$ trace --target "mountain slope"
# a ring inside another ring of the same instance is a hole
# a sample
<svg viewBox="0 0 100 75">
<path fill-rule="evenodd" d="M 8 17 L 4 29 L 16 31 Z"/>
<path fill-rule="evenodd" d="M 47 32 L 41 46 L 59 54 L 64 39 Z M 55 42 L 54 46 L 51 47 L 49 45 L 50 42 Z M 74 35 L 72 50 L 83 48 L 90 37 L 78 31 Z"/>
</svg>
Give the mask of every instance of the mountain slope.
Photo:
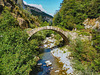
<svg viewBox="0 0 100 75">
<path fill-rule="evenodd" d="M 1 0 L 0 3 L 0 7 L 1 11 L 0 9 L 0 15 L 5 8 L 10 9 L 8 11 L 10 12 L 17 21 L 19 26 L 23 29 L 31 27 L 32 28 L 36 28 L 34 27 L 40 26 L 40 21 L 38 17 L 33 15 L 29 12 L 28 11 L 23 9 L 24 8 L 20 8 L 22 7 L 21 2 L 22 4 L 21 0 Z M 2 18 L 2 17 L 1 16 L 1 18 Z"/>
<path fill-rule="evenodd" d="M 34 28 L 40 26 L 41 22 L 42 21 L 38 18 L 41 16 L 42 20 L 45 21 L 52 21 L 52 18 L 54 18 L 50 15 L 46 13 L 35 7 L 32 7 L 28 5 L 25 5 L 23 2 L 23 0 L 0 0 L 0 15 L 1 13 L 5 7 L 5 6 L 8 7 L 9 10 L 14 17 L 15 18 L 16 18 L 21 28 L 24 29 L 30 27 Z"/>
<path fill-rule="evenodd" d="M 43 20 L 50 21 L 52 20 L 53 16 L 50 15 L 46 13 L 35 7 L 27 5 L 23 3 L 23 0 L 17 0 L 17 4 L 21 7 L 23 7 L 23 9 L 27 9 L 30 13 L 36 16 L 42 16 Z"/>
</svg>

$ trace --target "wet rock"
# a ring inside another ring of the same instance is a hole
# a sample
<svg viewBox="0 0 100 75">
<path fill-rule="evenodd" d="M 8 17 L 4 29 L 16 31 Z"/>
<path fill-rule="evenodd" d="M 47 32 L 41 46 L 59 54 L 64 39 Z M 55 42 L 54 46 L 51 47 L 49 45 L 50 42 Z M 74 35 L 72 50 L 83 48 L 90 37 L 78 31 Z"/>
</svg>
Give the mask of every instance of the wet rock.
<svg viewBox="0 0 100 75">
<path fill-rule="evenodd" d="M 42 65 L 45 66 L 47 65 Z"/>
<path fill-rule="evenodd" d="M 45 48 L 48 48 L 48 45 L 46 44 L 45 43 L 43 47 Z"/>
<path fill-rule="evenodd" d="M 36 64 L 39 66 L 40 66 L 43 64 L 41 63 Z"/>
<path fill-rule="evenodd" d="M 52 71 L 53 67 L 51 67 L 51 69 Z"/>
<path fill-rule="evenodd" d="M 53 64 L 48 60 L 46 61 L 45 62 L 47 66 L 51 66 Z"/>
</svg>

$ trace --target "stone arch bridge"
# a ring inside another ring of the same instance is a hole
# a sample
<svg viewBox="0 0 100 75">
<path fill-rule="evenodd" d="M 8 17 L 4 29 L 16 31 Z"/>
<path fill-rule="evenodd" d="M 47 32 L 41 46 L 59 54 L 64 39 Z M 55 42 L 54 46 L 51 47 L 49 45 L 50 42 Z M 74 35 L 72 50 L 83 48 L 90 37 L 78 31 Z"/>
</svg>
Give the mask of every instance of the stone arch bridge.
<svg viewBox="0 0 100 75">
<path fill-rule="evenodd" d="M 39 31 L 44 30 L 51 30 L 57 32 L 60 36 L 61 34 L 61 36 L 63 39 L 66 45 L 67 44 L 69 43 L 68 37 L 66 33 L 67 32 L 58 27 L 52 26 L 43 26 L 45 27 L 40 27 L 33 29 L 29 31 L 27 31 L 28 35 L 29 35 L 28 39 L 30 39 L 30 37 Z"/>
</svg>

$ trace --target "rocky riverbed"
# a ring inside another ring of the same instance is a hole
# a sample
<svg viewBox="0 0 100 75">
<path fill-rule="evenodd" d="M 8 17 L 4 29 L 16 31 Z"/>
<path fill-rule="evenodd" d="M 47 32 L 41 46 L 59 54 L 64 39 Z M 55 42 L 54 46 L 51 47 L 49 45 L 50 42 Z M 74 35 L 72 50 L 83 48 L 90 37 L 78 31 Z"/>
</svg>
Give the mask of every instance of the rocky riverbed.
<svg viewBox="0 0 100 75">
<path fill-rule="evenodd" d="M 69 57 L 70 53 L 69 51 L 68 53 L 68 51 L 65 47 L 64 50 L 63 50 L 59 48 L 55 48 L 57 49 L 53 49 L 51 52 L 53 56 L 59 59 L 59 63 L 63 63 L 62 71 L 63 70 L 65 70 L 67 74 L 73 74 L 73 69 L 71 63 L 71 61 L 69 60 L 73 59 Z"/>
<path fill-rule="evenodd" d="M 69 57 L 70 54 L 72 54 L 68 51 L 67 46 L 62 48 L 59 48 L 58 47 L 51 50 L 51 53 L 54 57 L 57 58 L 57 60 L 59 63 L 62 64 L 62 67 L 60 69 L 56 69 L 56 70 L 51 70 L 51 75 L 54 74 L 54 72 L 57 73 L 57 75 L 62 74 L 62 75 L 71 74 L 72 75 L 73 74 L 73 72 L 74 71 L 72 67 L 71 61 L 70 60 L 74 58 Z M 44 46 L 45 48 L 52 48 L 52 47 L 56 46 L 56 42 L 58 41 L 52 37 L 48 37 L 44 40 Z M 55 71 L 53 72 L 53 71 Z"/>
</svg>

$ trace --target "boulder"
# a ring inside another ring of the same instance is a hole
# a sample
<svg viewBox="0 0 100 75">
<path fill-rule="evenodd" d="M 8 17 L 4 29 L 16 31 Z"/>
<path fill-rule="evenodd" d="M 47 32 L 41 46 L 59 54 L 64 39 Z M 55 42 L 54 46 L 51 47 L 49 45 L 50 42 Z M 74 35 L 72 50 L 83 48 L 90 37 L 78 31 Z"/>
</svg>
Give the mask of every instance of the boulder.
<svg viewBox="0 0 100 75">
<path fill-rule="evenodd" d="M 47 66 L 51 66 L 53 64 L 48 60 L 46 61 L 45 62 Z"/>
<path fill-rule="evenodd" d="M 28 25 L 27 20 L 26 22 L 23 18 L 19 17 L 18 16 L 17 20 L 19 24 L 22 29 L 28 28 Z"/>
</svg>

